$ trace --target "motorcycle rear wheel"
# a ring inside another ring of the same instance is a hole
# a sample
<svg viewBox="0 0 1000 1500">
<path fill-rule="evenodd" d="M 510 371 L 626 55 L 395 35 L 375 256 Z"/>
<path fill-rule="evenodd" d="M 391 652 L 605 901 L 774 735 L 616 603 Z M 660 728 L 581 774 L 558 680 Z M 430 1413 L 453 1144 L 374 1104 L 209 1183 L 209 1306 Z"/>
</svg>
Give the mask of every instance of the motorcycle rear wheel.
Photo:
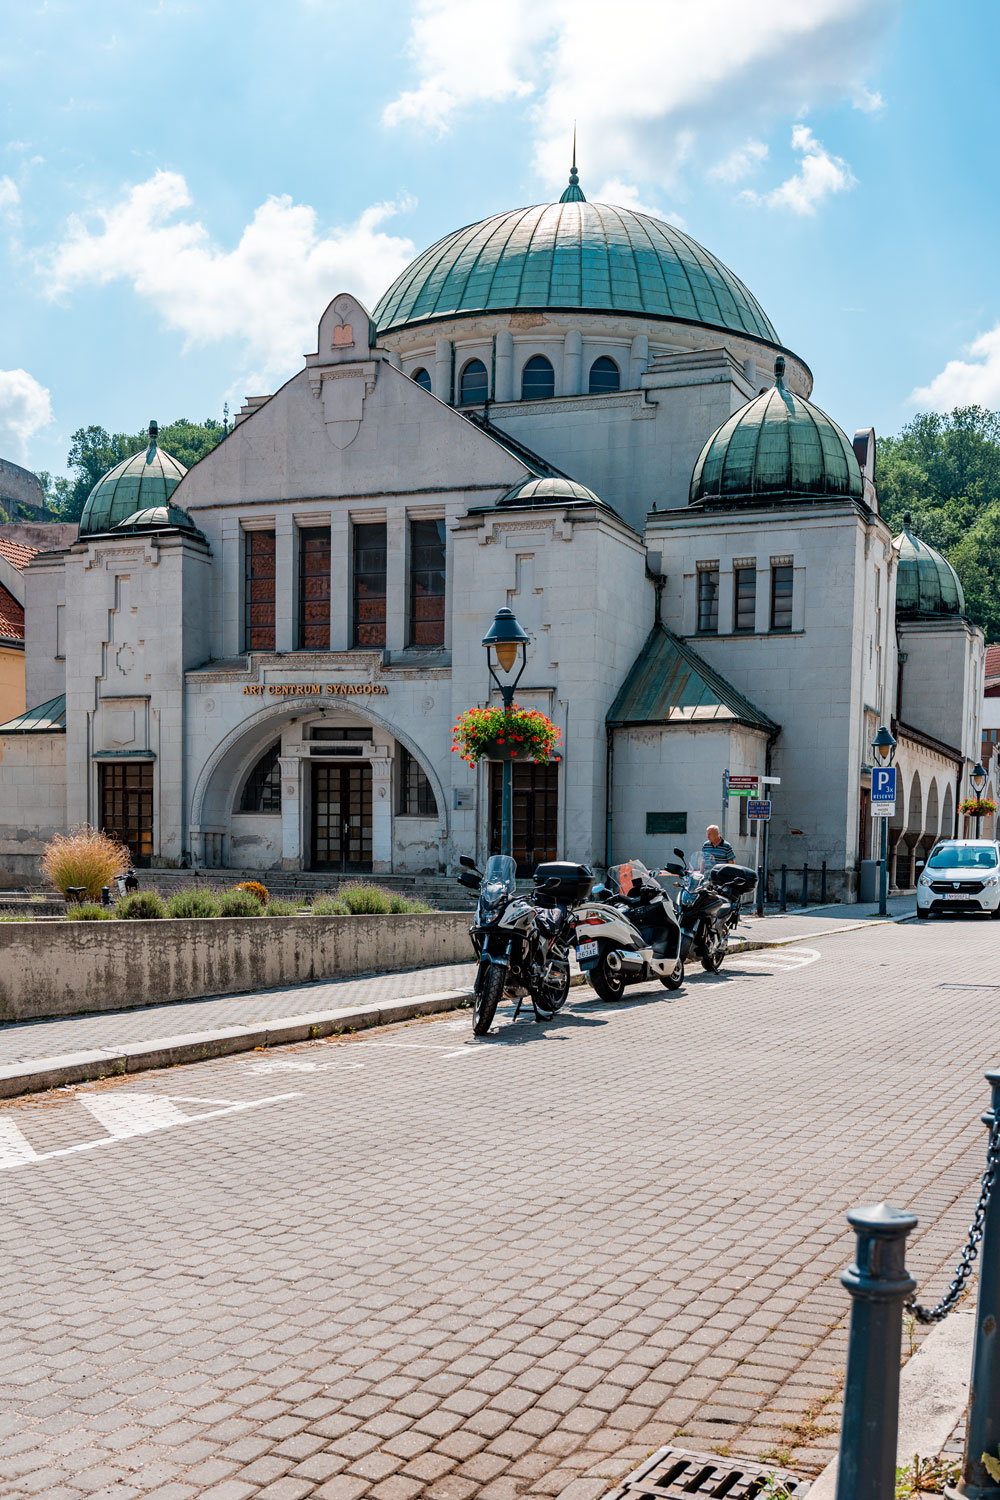
<svg viewBox="0 0 1000 1500">
<path fill-rule="evenodd" d="M 613 1003 L 619 1001 L 624 997 L 625 987 L 624 977 L 620 974 L 613 974 L 609 972 L 606 962 L 606 957 L 603 953 L 598 963 L 589 973 L 589 982 L 600 998 L 605 1001 Z"/>
<path fill-rule="evenodd" d="M 713 947 L 709 950 L 701 952 L 701 963 L 704 970 L 709 973 L 719 973 L 727 951 L 727 943 L 717 939 Z"/>
<path fill-rule="evenodd" d="M 549 983 L 540 985 L 531 991 L 532 1002 L 536 1012 L 542 1018 L 550 1018 L 560 1011 L 567 1000 L 569 987 L 569 972 L 568 965 L 560 975 L 560 983 L 557 985 Z"/>
<path fill-rule="evenodd" d="M 506 968 L 504 964 L 487 963 L 485 974 L 481 970 L 477 978 L 473 1007 L 473 1031 L 475 1036 L 485 1036 L 489 1031 L 494 1019 L 497 1008 L 502 998 L 506 976 Z"/>
<path fill-rule="evenodd" d="M 676 967 L 669 976 L 660 976 L 660 982 L 667 989 L 673 991 L 678 989 L 684 984 L 685 972 L 684 963 L 682 959 L 678 959 Z"/>
</svg>

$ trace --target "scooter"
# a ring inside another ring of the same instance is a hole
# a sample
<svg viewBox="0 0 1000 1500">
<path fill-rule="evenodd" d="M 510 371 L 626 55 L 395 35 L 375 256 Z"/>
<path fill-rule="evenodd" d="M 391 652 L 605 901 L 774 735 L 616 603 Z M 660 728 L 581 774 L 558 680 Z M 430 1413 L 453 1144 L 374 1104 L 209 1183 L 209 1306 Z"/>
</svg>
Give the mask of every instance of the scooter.
<svg viewBox="0 0 1000 1500">
<path fill-rule="evenodd" d="M 681 954 L 685 962 L 693 953 L 707 973 L 718 973 L 728 951 L 729 935 L 739 922 L 741 896 L 755 892 L 758 877 L 753 870 L 733 863 L 717 864 L 706 870 L 702 854 L 697 855 L 690 863 L 683 849 L 674 848 L 674 853 L 682 863 L 668 863 L 663 872 L 680 877 L 681 883 L 677 898 L 677 910 L 682 936 Z"/>
<path fill-rule="evenodd" d="M 605 1001 L 620 1001 L 627 985 L 657 979 L 669 990 L 677 990 L 684 981 L 684 960 L 681 929 L 669 895 L 639 860 L 609 868 L 605 885 L 594 889 L 592 900 L 582 902 L 572 911 L 579 964 L 596 992 Z"/>
</svg>

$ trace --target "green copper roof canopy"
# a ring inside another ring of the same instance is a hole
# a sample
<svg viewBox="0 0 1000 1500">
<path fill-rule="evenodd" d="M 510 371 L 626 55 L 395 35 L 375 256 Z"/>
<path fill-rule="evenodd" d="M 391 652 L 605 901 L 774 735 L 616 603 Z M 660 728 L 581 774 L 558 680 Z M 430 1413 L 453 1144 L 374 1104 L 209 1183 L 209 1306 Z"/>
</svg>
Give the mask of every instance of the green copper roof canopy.
<svg viewBox="0 0 1000 1500">
<path fill-rule="evenodd" d="M 201 537 L 200 532 L 189 514 L 179 506 L 169 505 L 148 506 L 118 523 L 114 530 L 131 532 L 181 529 Z"/>
<path fill-rule="evenodd" d="M 118 463 L 97 483 L 89 496 L 81 516 L 79 531 L 81 537 L 110 531 L 137 512 L 151 507 L 166 506 L 173 491 L 187 472 L 185 467 L 157 445 L 158 428 L 155 421 L 149 424 L 149 443 L 147 448 Z"/>
<path fill-rule="evenodd" d="M 780 727 L 709 665 L 692 647 L 660 623 L 652 630 L 607 715 L 607 725 L 612 728 L 675 724 L 687 726 L 717 722 L 736 722 L 769 734 L 776 734 Z"/>
<path fill-rule="evenodd" d="M 898 557 L 896 592 L 896 615 L 900 618 L 954 618 L 966 615 L 966 604 L 962 584 L 955 570 L 938 551 L 914 535 L 910 528 L 913 521 L 908 511 L 903 517 L 903 530 L 894 541 Z"/>
<path fill-rule="evenodd" d="M 844 497 L 863 498 L 863 478 L 852 444 L 839 426 L 820 409 L 786 389 L 783 379 L 785 362 L 781 356 L 775 360 L 775 386 L 750 401 L 718 428 L 702 449 L 692 475 L 689 503 L 716 504 Z"/>
<path fill-rule="evenodd" d="M 62 694 L 37 707 L 26 711 L 7 723 L 0 726 L 0 734 L 65 733 L 66 695 Z"/>
<path fill-rule="evenodd" d="M 585 200 L 571 173 L 571 183 L 560 202 L 512 210 L 454 231 L 422 254 L 397 279 L 377 304 L 373 318 L 380 335 L 403 326 L 479 312 L 527 309 L 582 310 L 671 319 L 738 333 L 779 345 L 775 329 L 750 291 L 724 264 L 678 228 L 641 213 Z"/>
</svg>

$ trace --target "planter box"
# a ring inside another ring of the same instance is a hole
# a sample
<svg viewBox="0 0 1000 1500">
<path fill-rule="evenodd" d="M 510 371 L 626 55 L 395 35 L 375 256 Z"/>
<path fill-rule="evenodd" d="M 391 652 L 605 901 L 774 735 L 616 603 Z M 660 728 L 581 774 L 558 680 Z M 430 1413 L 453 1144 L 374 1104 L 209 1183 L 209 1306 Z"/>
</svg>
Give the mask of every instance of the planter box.
<svg viewBox="0 0 1000 1500">
<path fill-rule="evenodd" d="M 322 980 L 472 961 L 468 912 L 439 912 L 424 914 L 187 919 L 129 921 L 0 924 L 0 1020 L 9 1021 L 135 1008 L 161 1002 L 243 993 Z"/>
</svg>

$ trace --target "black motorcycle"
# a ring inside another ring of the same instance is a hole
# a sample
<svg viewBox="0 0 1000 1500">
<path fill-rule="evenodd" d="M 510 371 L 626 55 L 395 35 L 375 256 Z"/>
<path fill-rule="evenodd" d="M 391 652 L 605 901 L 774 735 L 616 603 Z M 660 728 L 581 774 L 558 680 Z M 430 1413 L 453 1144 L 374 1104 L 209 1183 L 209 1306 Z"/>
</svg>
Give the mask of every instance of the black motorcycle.
<svg viewBox="0 0 1000 1500">
<path fill-rule="evenodd" d="M 705 870 L 703 856 L 698 853 L 690 863 L 683 850 L 675 848 L 674 852 L 683 863 L 667 863 L 664 872 L 680 877 L 681 883 L 676 902 L 682 937 L 681 956 L 686 960 L 693 952 L 707 972 L 718 973 L 728 950 L 729 937 L 739 920 L 742 897 L 756 891 L 757 875 L 752 869 L 732 863 L 719 863 Z"/>
<path fill-rule="evenodd" d="M 491 1027 L 499 1003 L 505 995 L 518 1001 L 515 1020 L 524 997 L 530 996 L 537 1020 L 551 1019 L 564 1005 L 569 989 L 568 947 L 572 936 L 564 893 L 552 866 L 539 865 L 534 878 L 535 888 L 530 899 L 516 891 L 516 863 L 510 856 L 490 856 L 482 873 L 467 855 L 459 858 L 464 872 L 457 878 L 462 885 L 480 892 L 470 935 L 479 963 L 474 987 L 473 1034 L 484 1037 Z"/>
</svg>

